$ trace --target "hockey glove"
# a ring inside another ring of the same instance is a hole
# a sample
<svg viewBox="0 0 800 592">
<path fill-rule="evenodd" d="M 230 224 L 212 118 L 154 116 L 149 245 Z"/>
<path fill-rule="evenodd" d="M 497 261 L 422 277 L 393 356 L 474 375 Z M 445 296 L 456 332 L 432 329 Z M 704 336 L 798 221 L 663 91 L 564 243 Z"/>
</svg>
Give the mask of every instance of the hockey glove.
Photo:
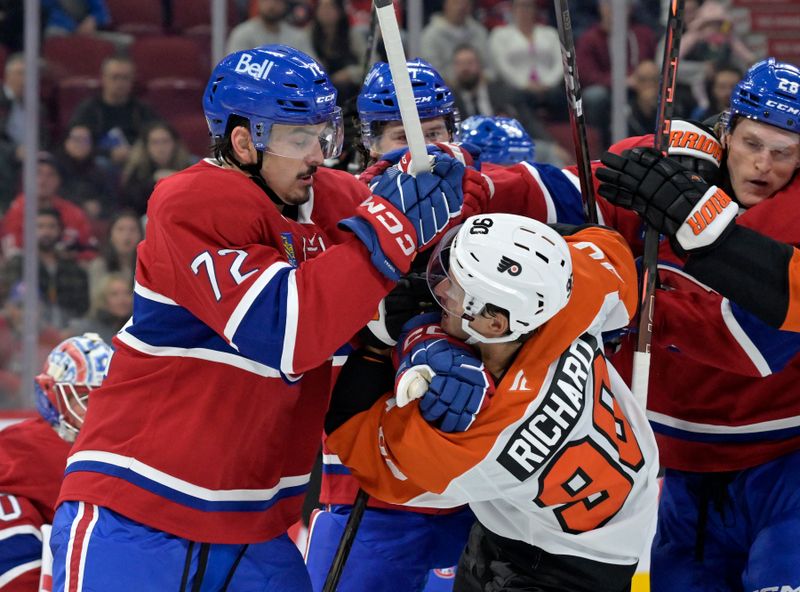
<svg viewBox="0 0 800 592">
<path fill-rule="evenodd" d="M 445 432 L 460 432 L 468 430 L 479 413 L 488 406 L 494 391 L 494 382 L 476 353 L 468 346 L 443 334 L 438 325 L 427 325 L 415 329 L 402 343 L 402 352 L 395 383 L 395 391 L 398 402 L 411 400 L 421 394 L 419 409 L 425 419 Z M 429 383 L 425 391 L 409 393 L 405 391 L 423 379 Z"/>
<path fill-rule="evenodd" d="M 451 220 L 460 215 L 463 202 L 462 182 L 465 168 L 461 162 L 444 154 L 433 154 L 431 171 L 420 173 L 415 177 L 394 167 L 389 168 L 372 189 L 374 194 L 382 197 L 402 212 L 416 230 L 417 241 L 416 246 L 420 249 L 433 245 L 449 225 Z"/>
<path fill-rule="evenodd" d="M 690 172 L 652 148 L 637 148 L 623 152 L 621 156 L 606 151 L 601 160 L 607 168 L 599 168 L 596 174 L 601 183 L 597 192 L 612 203 L 635 211 L 640 214 L 651 227 L 671 237 L 673 245 L 680 251 L 693 252 L 713 246 L 729 229 L 738 212 L 738 206 L 729 196 L 715 186 L 707 183 L 695 173 Z"/>
<path fill-rule="evenodd" d="M 387 348 L 396 345 L 403 325 L 413 317 L 422 313 L 430 312 L 438 308 L 434 302 L 424 273 L 412 273 L 400 279 L 394 289 L 380 302 L 378 311 L 374 318 L 367 324 L 366 335 L 362 335 L 368 345 L 379 348 Z"/>
<path fill-rule="evenodd" d="M 710 184 L 715 184 L 719 176 L 722 154 L 722 147 L 713 130 L 704 124 L 697 121 L 673 118 L 670 123 L 670 137 L 667 155 L 683 167 L 698 174 L 705 181 Z"/>
</svg>

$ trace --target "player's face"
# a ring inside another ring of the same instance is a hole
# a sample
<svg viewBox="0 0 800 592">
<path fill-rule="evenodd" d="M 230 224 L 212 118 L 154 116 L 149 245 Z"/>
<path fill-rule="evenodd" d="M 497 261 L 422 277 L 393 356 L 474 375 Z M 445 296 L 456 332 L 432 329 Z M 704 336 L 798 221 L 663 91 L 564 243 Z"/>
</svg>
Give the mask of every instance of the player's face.
<svg viewBox="0 0 800 592">
<path fill-rule="evenodd" d="M 401 122 L 389 122 L 384 129 L 379 139 L 374 145 L 372 151 L 372 157 L 377 159 L 382 155 L 391 151 L 407 147 L 407 141 L 405 131 Z M 443 116 L 421 121 L 423 135 L 427 144 L 431 144 L 437 142 L 449 142 L 452 140 Z"/>
<path fill-rule="evenodd" d="M 309 200 L 314 173 L 323 162 L 324 157 L 320 141 L 320 135 L 326 127 L 325 123 L 315 126 L 273 125 L 270 134 L 269 146 L 265 152 L 262 169 L 262 175 L 269 185 L 283 202 L 290 205 L 300 205 Z"/>
<path fill-rule="evenodd" d="M 733 190 L 740 203 L 748 208 L 770 197 L 786 185 L 800 166 L 800 134 L 794 133 L 769 125 L 751 120 L 742 119 L 725 139 L 727 152 L 727 166 Z"/>
<path fill-rule="evenodd" d="M 442 308 L 441 328 L 449 335 L 464 341 L 470 337 L 463 328 L 464 310 L 463 304 L 464 298 L 464 291 L 455 279 L 446 277 L 434 287 L 434 295 Z M 487 316 L 479 315 L 469 322 L 470 328 L 483 335 L 487 335 L 491 321 Z"/>
</svg>

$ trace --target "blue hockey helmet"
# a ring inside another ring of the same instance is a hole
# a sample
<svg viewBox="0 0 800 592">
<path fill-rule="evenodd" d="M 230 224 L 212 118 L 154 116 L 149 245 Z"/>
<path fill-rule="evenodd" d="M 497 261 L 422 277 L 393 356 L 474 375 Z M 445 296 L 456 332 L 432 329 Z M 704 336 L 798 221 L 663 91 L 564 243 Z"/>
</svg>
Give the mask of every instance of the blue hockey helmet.
<svg viewBox="0 0 800 592">
<path fill-rule="evenodd" d="M 299 147 L 290 142 L 283 142 L 278 147 L 272 134 L 273 125 L 308 126 L 327 124 L 318 134 L 324 158 L 335 158 L 341 151 L 343 132 L 341 109 L 336 106 L 337 92 L 320 65 L 305 53 L 286 45 L 266 45 L 257 48 L 235 52 L 222 59 L 213 71 L 203 96 L 203 109 L 212 138 L 216 141 L 225 137 L 230 116 L 237 115 L 249 120 L 251 136 L 256 149 L 293 158 L 302 158 L 309 147 Z"/>
<path fill-rule="evenodd" d="M 401 121 L 400 109 L 397 101 L 394 83 L 392 79 L 389 64 L 385 62 L 378 62 L 372 66 L 365 80 L 357 100 L 357 108 L 362 130 L 362 138 L 366 148 L 370 149 L 373 142 L 381 137 L 373 123 L 380 122 Z M 407 67 L 415 100 L 421 120 L 443 116 L 451 136 L 450 141 L 455 140 L 458 122 L 458 115 L 454 95 L 441 76 L 429 63 L 419 58 L 407 61 Z"/>
<path fill-rule="evenodd" d="M 532 161 L 535 153 L 534 141 L 516 119 L 507 117 L 493 117 L 474 115 L 462 122 L 460 128 L 460 139 L 478 146 L 481 150 L 481 161 L 504 165 L 514 164 L 523 161 Z"/>
<path fill-rule="evenodd" d="M 740 116 L 794 132 L 800 133 L 800 70 L 792 64 L 777 61 L 773 58 L 767 58 L 751 67 L 733 91 L 726 126 L 729 130 L 735 118 Z"/>
<path fill-rule="evenodd" d="M 61 438 L 70 442 L 74 441 L 83 423 L 90 391 L 100 386 L 106 376 L 113 351 L 96 333 L 86 333 L 80 336 L 71 337 L 58 344 L 51 352 L 45 362 L 43 373 L 39 374 L 35 379 L 36 406 L 42 417 L 55 428 Z"/>
</svg>

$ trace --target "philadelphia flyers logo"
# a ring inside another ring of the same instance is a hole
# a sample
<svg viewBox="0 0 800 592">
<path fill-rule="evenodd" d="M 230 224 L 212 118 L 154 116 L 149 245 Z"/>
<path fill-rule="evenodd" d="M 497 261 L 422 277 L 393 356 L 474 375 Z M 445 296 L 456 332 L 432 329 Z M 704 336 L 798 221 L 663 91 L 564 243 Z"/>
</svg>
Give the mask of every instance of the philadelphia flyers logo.
<svg viewBox="0 0 800 592">
<path fill-rule="evenodd" d="M 502 273 L 507 271 L 511 276 L 518 276 L 521 272 L 521 265 L 515 261 L 503 255 L 497 268 L 498 272 Z"/>
</svg>

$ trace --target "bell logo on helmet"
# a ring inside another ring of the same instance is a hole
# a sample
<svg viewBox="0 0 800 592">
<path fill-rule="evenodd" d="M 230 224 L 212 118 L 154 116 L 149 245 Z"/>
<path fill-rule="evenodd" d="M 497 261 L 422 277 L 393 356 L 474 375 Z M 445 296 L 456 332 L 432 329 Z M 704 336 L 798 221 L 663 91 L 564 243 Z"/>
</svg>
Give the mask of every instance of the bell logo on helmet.
<svg viewBox="0 0 800 592">
<path fill-rule="evenodd" d="M 521 273 L 521 265 L 515 261 L 511 259 L 506 256 L 502 256 L 501 260 L 497 268 L 498 272 L 502 273 L 507 271 L 510 275 L 516 277 Z"/>
<path fill-rule="evenodd" d="M 241 55 L 241 56 L 235 68 L 235 73 L 245 73 L 258 80 L 265 80 L 268 78 L 270 71 L 274 66 L 274 62 L 265 59 L 261 64 L 252 63 L 253 55 L 245 53 Z"/>
</svg>

